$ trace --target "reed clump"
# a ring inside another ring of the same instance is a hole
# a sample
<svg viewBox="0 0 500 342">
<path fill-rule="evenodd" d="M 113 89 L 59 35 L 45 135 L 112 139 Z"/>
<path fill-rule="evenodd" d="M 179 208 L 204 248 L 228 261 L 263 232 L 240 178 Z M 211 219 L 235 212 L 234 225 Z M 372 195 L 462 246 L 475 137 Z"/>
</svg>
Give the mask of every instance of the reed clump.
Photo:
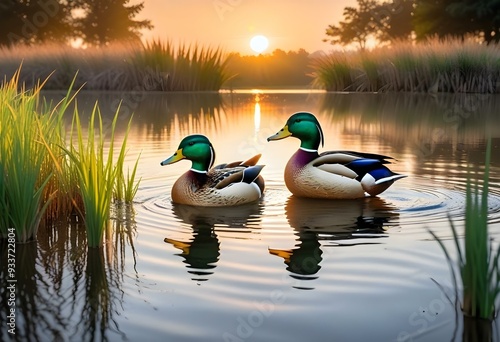
<svg viewBox="0 0 500 342">
<path fill-rule="evenodd" d="M 500 93 L 500 47 L 494 44 L 486 45 L 470 40 L 436 40 L 415 44 L 404 42 L 396 43 L 390 46 L 377 48 L 370 51 L 358 52 L 349 51 L 335 52 L 316 58 L 313 62 L 313 84 L 328 91 L 360 91 L 383 92 L 440 92 L 463 93 Z"/>
<path fill-rule="evenodd" d="M 96 103 L 86 131 L 81 123 L 77 106 L 74 106 L 73 119 L 69 138 L 66 137 L 66 128 L 63 119 L 76 95 L 70 95 L 70 90 L 59 104 L 53 105 L 45 102 L 39 93 L 44 83 L 31 90 L 27 90 L 19 84 L 19 70 L 10 81 L 4 81 L 0 88 L 0 191 L 0 238 L 7 236 L 8 228 L 15 228 L 18 242 L 26 242 L 35 239 L 39 225 L 43 222 L 49 223 L 78 214 L 84 219 L 87 232 L 88 244 L 91 248 L 103 245 L 103 235 L 108 223 L 112 201 L 131 202 L 138 189 L 139 181 L 135 179 L 139 157 L 131 171 L 124 172 L 127 138 L 130 127 L 130 121 L 117 153 L 115 153 L 115 134 L 118 110 L 109 129 L 103 126 L 99 109 Z M 98 125 L 97 133 L 95 129 L 96 120 Z"/>
<path fill-rule="evenodd" d="M 224 55 L 221 49 L 215 49 L 202 47 L 198 45 L 186 45 L 182 44 L 175 48 L 171 42 L 164 43 L 159 40 L 154 40 L 146 44 L 144 48 L 136 51 L 131 60 L 131 67 L 138 78 L 144 82 L 150 90 L 175 91 L 218 91 L 227 80 L 231 78 L 227 71 L 227 64 L 228 60 Z"/>
<path fill-rule="evenodd" d="M 0 234 L 5 237 L 8 228 L 14 227 L 18 241 L 25 242 L 35 239 L 39 225 L 43 218 L 49 205 L 56 194 L 48 185 L 52 178 L 53 173 L 49 165 L 50 154 L 46 147 L 55 148 L 62 143 L 63 135 L 62 117 L 64 110 L 52 110 L 45 104 L 40 104 L 40 90 L 43 84 L 37 86 L 33 89 L 27 91 L 23 86 L 19 86 L 19 72 L 16 72 L 10 81 L 5 80 L 0 88 L 0 149 Z"/>
<path fill-rule="evenodd" d="M 109 130 L 109 146 L 107 146 L 106 131 L 103 125 L 102 117 L 99 108 L 96 103 L 89 119 L 87 133 L 84 132 L 77 109 L 75 109 L 71 131 L 70 146 L 64 149 L 74 166 L 78 176 L 77 180 L 83 205 L 87 238 L 89 247 L 100 247 L 103 243 L 106 229 L 108 228 L 112 200 L 132 200 L 138 187 L 135 183 L 135 176 L 138 163 L 138 158 L 131 175 L 125 177 L 123 173 L 123 166 L 126 154 L 126 145 L 130 121 L 118 154 L 115 160 L 115 134 L 118 115 L 117 110 Z"/>
<path fill-rule="evenodd" d="M 473 184 L 470 180 L 467 182 L 464 236 L 463 248 L 455 224 L 450 220 L 454 243 L 458 254 L 457 266 L 463 289 L 462 302 L 462 309 L 465 315 L 475 318 L 490 320 L 496 317 L 495 306 L 500 290 L 500 267 L 499 263 L 500 253 L 500 245 L 495 249 L 492 244 L 488 231 L 488 205 L 489 171 L 491 148 L 491 138 L 487 146 L 485 170 L 482 185 L 482 191 L 480 191 L 478 181 Z M 449 263 L 456 286 L 458 277 L 449 253 L 442 240 L 431 231 L 432 235 L 439 243 Z"/>
<path fill-rule="evenodd" d="M 72 83 L 76 89 L 85 84 L 85 90 L 144 91 L 218 91 L 230 77 L 227 68 L 228 56 L 219 48 L 214 49 L 196 44 L 191 45 L 181 44 L 177 47 L 169 41 L 154 40 L 144 45 L 120 43 L 98 48 L 75 48 L 64 45 L 20 46 L 0 49 L 0 68 L 3 74 L 10 78 L 22 61 L 23 69 L 20 75 L 20 82 L 32 87 L 38 79 L 47 79 L 44 89 L 67 89 Z M 74 80 L 70 75 L 78 74 Z"/>
</svg>

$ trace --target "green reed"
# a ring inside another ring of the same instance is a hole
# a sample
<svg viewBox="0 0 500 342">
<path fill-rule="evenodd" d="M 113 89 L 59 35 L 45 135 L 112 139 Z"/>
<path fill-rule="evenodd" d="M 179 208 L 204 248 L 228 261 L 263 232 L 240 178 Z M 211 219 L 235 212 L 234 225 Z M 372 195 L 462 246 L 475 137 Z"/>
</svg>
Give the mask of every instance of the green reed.
<svg viewBox="0 0 500 342">
<path fill-rule="evenodd" d="M 450 220 L 454 243 L 458 253 L 457 265 L 459 270 L 463 288 L 462 307 L 463 312 L 469 316 L 484 319 L 493 319 L 495 315 L 495 303 L 500 292 L 500 267 L 499 263 L 500 251 L 500 246 L 494 249 L 488 233 L 488 205 L 489 171 L 491 148 L 491 138 L 487 145 L 485 170 L 481 192 L 477 180 L 473 185 L 469 178 L 467 183 L 466 196 L 464 240 L 464 245 L 462 249 L 455 224 Z M 437 240 L 443 250 L 450 265 L 455 283 L 457 278 L 450 255 L 442 240 L 431 231 L 432 236 Z"/>
<path fill-rule="evenodd" d="M 77 109 L 75 109 L 71 131 L 70 147 L 65 150 L 76 170 L 78 175 L 77 179 L 84 208 L 84 217 L 89 247 L 100 247 L 104 242 L 104 236 L 109 224 L 111 204 L 116 194 L 116 189 L 123 189 L 123 195 L 121 199 L 131 200 L 135 192 L 129 189 L 137 190 L 138 184 L 134 186 L 134 180 L 137 163 L 134 168 L 133 173 L 128 179 L 121 175 L 123 168 L 128 130 L 122 143 L 118 156 L 115 161 L 115 134 L 118 115 L 118 110 L 115 115 L 110 128 L 109 146 L 106 148 L 105 130 L 99 108 L 96 103 L 90 117 L 86 134 L 84 132 Z"/>
<path fill-rule="evenodd" d="M 500 48 L 497 44 L 483 45 L 471 40 L 430 40 L 423 43 L 414 44 L 404 42 L 396 43 L 388 47 L 380 47 L 369 51 L 359 52 L 347 51 L 337 52 L 315 59 L 313 63 L 314 70 L 314 84 L 329 91 L 395 91 L 418 92 L 499 93 L 500 89 L 498 85 L 500 80 Z"/>
<path fill-rule="evenodd" d="M 0 238 L 6 236 L 9 228 L 15 228 L 18 241 L 23 242 L 36 239 L 37 230 L 42 222 L 50 224 L 58 220 L 77 214 L 82 216 L 86 224 L 89 247 L 100 246 L 103 242 L 103 234 L 110 216 L 110 207 L 112 200 L 131 202 L 138 189 L 139 183 L 136 178 L 139 157 L 135 163 L 134 168 L 125 175 L 123 165 L 125 161 L 127 136 L 130 129 L 130 120 L 124 138 L 115 157 L 115 133 L 118 116 L 118 109 L 111 124 L 110 131 L 110 140 L 105 139 L 105 131 L 99 109 L 96 103 L 89 122 L 88 132 L 86 136 L 75 104 L 69 140 L 66 139 L 64 117 L 77 94 L 70 95 L 76 76 L 73 80 L 65 97 L 58 104 L 46 103 L 39 93 L 44 83 L 31 90 L 27 90 L 19 84 L 20 68 L 9 81 L 5 80 L 0 87 L 0 180 Z M 96 120 L 99 126 L 95 129 Z"/>
<path fill-rule="evenodd" d="M 4 236 L 9 227 L 15 228 L 18 241 L 25 242 L 35 239 L 38 228 L 48 206 L 53 198 L 53 193 L 46 194 L 45 190 L 52 176 L 52 171 L 45 166 L 49 156 L 46 146 L 42 143 L 43 137 L 52 145 L 60 144 L 61 133 L 59 113 L 48 109 L 48 107 L 39 104 L 39 92 L 43 85 L 42 84 L 31 90 L 27 90 L 19 86 L 19 69 L 9 82 L 5 80 L 0 89 L 0 134 L 2 138 L 0 142 L 0 212 L 3 216 L 0 220 L 0 233 Z"/>
<path fill-rule="evenodd" d="M 46 158 L 42 166 L 42 172 L 47 174 L 49 173 L 53 175 L 50 179 L 45 189 L 44 202 L 53 194 L 49 205 L 45 214 L 45 221 L 49 223 L 75 214 L 82 205 L 77 182 L 77 175 L 75 167 L 71 162 L 62 149 L 66 144 L 66 139 L 64 117 L 69 111 L 69 106 L 75 102 L 75 98 L 78 92 L 72 94 L 72 90 L 76 76 L 75 76 L 66 94 L 60 102 L 55 105 L 51 103 L 44 103 L 44 108 L 51 108 L 52 116 L 57 120 L 53 123 L 57 127 L 56 134 L 51 136 L 41 135 L 40 140 L 45 146 L 48 154 L 51 158 Z"/>
<path fill-rule="evenodd" d="M 140 180 L 136 180 L 136 174 L 140 156 L 138 156 L 131 172 L 128 168 L 126 176 L 124 170 L 124 165 L 126 154 L 126 148 L 128 136 L 132 121 L 132 117 L 128 123 L 127 127 L 116 162 L 116 177 L 113 192 L 113 198 L 115 201 L 128 202 L 132 202 L 139 188 Z M 120 109 L 118 108 L 116 113 L 115 120 L 116 120 L 118 113 Z"/>
<path fill-rule="evenodd" d="M 136 181 L 136 174 L 139 158 L 139 156 L 132 169 L 132 171 L 128 170 L 126 176 L 123 169 L 123 165 L 119 163 L 117 166 L 117 172 L 116 176 L 117 178 L 115 183 L 114 196 L 113 195 L 114 200 L 128 202 L 132 202 L 138 190 L 140 183 L 140 179 Z"/>
</svg>

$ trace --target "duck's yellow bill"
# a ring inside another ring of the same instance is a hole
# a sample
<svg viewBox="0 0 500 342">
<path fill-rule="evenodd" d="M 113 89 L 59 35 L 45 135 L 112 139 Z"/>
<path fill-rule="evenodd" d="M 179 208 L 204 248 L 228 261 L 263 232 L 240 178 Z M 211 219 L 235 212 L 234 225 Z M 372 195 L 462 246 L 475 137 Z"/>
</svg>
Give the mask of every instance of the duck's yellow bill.
<svg viewBox="0 0 500 342">
<path fill-rule="evenodd" d="M 292 135 L 289 131 L 288 129 L 288 125 L 286 125 L 277 133 L 267 138 L 268 141 L 278 140 L 286 138 Z"/>
<path fill-rule="evenodd" d="M 293 251 L 291 250 L 286 250 L 274 249 L 268 248 L 270 254 L 276 255 L 283 258 L 285 261 L 286 262 L 290 262 L 291 257 L 293 253 Z"/>
<path fill-rule="evenodd" d="M 161 166 L 172 164 L 179 161 L 183 159 L 185 159 L 185 157 L 182 152 L 182 149 L 178 149 L 172 156 L 165 160 L 160 163 Z"/>
<path fill-rule="evenodd" d="M 165 237 L 164 242 L 172 244 L 175 247 L 183 251 L 184 254 L 188 255 L 190 251 L 191 244 L 177 240 L 166 238 Z"/>
</svg>

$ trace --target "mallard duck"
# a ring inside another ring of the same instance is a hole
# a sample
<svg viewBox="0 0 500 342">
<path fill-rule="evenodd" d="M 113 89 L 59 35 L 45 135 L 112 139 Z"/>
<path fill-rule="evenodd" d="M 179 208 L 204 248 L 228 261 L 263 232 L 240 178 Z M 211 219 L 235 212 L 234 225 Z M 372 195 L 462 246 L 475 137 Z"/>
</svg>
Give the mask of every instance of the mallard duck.
<svg viewBox="0 0 500 342">
<path fill-rule="evenodd" d="M 174 203 L 198 206 L 233 206 L 256 201 L 262 196 L 264 188 L 264 179 L 259 175 L 264 165 L 256 165 L 261 155 L 257 155 L 245 161 L 222 164 L 212 168 L 215 158 L 215 151 L 208 138 L 203 135 L 196 134 L 185 137 L 181 142 L 176 152 L 170 157 L 159 164 L 168 165 L 184 159 L 189 159 L 192 163 L 191 169 L 179 177 L 172 187 L 171 197 Z"/>
<path fill-rule="evenodd" d="M 366 193 L 373 197 L 384 191 L 397 180 L 407 176 L 392 172 L 383 164 L 388 164 L 391 157 L 376 154 L 347 151 L 329 151 L 318 154 L 318 148 L 320 144 L 324 145 L 324 136 L 320 124 L 314 115 L 308 112 L 297 112 L 292 115 L 281 130 L 266 140 L 270 141 L 283 139 L 291 136 L 298 138 L 301 142 L 299 150 L 295 152 L 285 167 L 285 183 L 290 192 L 299 197 L 334 199 L 349 199 L 365 197 Z"/>
</svg>

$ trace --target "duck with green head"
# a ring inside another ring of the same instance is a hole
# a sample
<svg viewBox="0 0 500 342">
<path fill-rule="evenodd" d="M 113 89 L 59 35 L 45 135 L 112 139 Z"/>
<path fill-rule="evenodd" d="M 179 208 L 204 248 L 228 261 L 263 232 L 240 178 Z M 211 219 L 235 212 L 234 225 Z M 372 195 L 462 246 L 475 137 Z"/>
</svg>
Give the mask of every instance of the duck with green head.
<svg viewBox="0 0 500 342">
<path fill-rule="evenodd" d="M 391 157 L 375 154 L 350 151 L 329 151 L 318 154 L 319 145 L 324 145 L 324 136 L 320 124 L 314 115 L 308 112 L 297 112 L 290 117 L 283 128 L 277 133 L 269 137 L 268 141 L 278 140 L 290 137 L 298 138 L 301 142 L 300 147 L 288 162 L 285 168 L 285 183 L 289 190 L 295 195 L 299 197 L 334 199 L 345 199 L 366 197 L 366 195 L 375 196 L 383 192 L 397 180 L 407 176 L 392 172 L 385 165 Z"/>
<path fill-rule="evenodd" d="M 181 142 L 176 152 L 170 157 L 160 163 L 160 165 L 169 165 L 184 159 L 189 159 L 192 163 L 191 169 L 179 177 L 172 187 L 171 195 L 173 203 L 201 206 L 227 206 L 238 205 L 255 201 L 262 196 L 264 189 L 264 181 L 260 173 L 264 165 L 255 165 L 260 158 L 260 154 L 244 161 L 222 164 L 212 168 L 215 160 L 215 151 L 209 139 L 203 135 L 196 134 L 185 137 Z"/>
</svg>

